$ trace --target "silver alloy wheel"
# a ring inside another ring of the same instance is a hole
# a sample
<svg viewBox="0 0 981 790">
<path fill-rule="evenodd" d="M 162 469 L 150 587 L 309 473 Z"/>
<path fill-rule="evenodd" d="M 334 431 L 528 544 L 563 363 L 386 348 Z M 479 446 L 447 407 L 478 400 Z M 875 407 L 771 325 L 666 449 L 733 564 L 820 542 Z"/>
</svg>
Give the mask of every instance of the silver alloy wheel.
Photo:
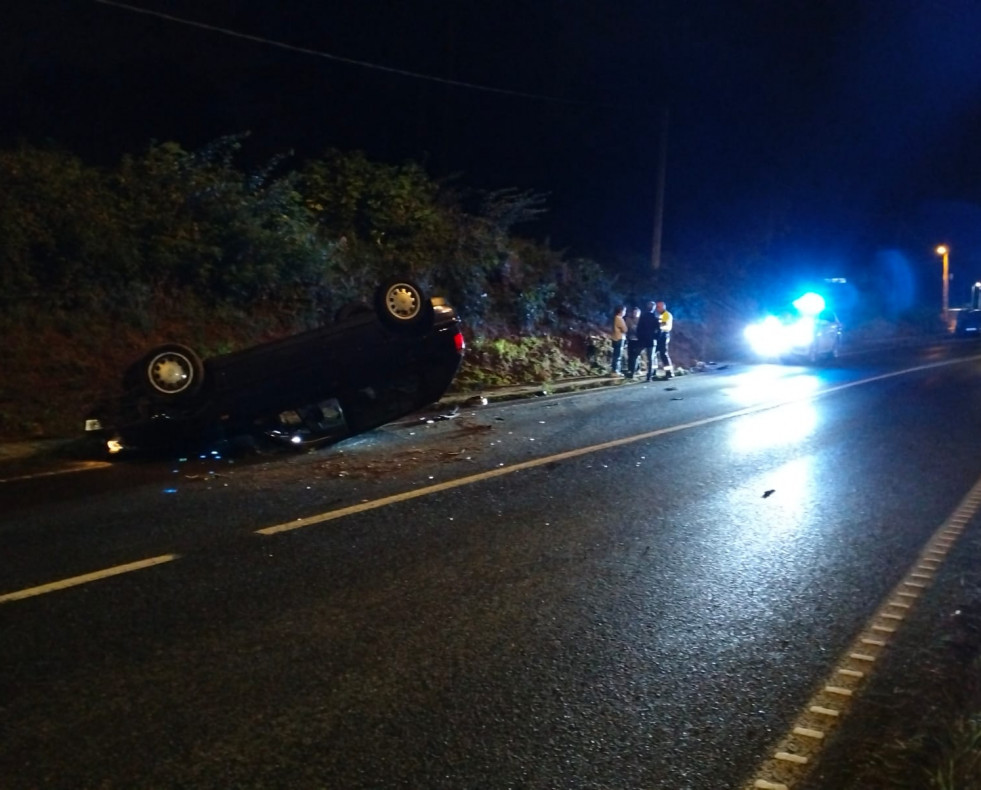
<svg viewBox="0 0 981 790">
<path fill-rule="evenodd" d="M 388 288 L 384 296 L 384 304 L 387 311 L 392 317 L 404 321 L 412 321 L 419 313 L 422 306 L 421 295 L 414 287 L 406 283 L 395 283 Z"/>
<path fill-rule="evenodd" d="M 151 386 L 160 393 L 171 395 L 180 393 L 188 389 L 194 382 L 194 365 L 188 357 L 178 351 L 168 350 L 157 354 L 151 358 L 146 367 L 148 380 Z"/>
</svg>

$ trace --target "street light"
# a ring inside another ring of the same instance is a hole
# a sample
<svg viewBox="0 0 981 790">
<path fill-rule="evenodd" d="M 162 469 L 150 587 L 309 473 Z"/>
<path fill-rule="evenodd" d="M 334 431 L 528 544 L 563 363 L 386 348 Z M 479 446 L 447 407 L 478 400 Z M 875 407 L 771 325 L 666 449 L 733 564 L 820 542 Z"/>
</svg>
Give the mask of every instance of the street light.
<svg viewBox="0 0 981 790">
<path fill-rule="evenodd" d="M 949 249 L 946 245 L 941 245 L 936 248 L 936 253 L 942 256 L 943 265 L 942 276 L 942 313 L 945 324 L 948 322 L 949 313 L 948 308 L 949 282 Z"/>
</svg>

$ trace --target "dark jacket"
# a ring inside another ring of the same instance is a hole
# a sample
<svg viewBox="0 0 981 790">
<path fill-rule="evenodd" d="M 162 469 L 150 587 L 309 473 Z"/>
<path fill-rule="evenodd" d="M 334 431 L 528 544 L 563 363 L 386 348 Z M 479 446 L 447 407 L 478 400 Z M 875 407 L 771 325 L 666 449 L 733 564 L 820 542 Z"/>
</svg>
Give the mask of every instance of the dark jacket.
<svg viewBox="0 0 981 790">
<path fill-rule="evenodd" d="M 660 322 L 657 314 L 652 311 L 650 312 L 643 312 L 640 317 L 637 328 L 637 338 L 642 346 L 649 346 L 653 344 L 660 330 Z"/>
</svg>

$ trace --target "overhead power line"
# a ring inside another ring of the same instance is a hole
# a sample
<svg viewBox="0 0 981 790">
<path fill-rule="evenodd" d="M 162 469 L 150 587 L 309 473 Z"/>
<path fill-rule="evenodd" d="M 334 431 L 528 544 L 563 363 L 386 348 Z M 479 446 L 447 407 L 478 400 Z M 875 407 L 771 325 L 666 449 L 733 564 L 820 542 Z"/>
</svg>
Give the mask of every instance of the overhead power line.
<svg viewBox="0 0 981 790">
<path fill-rule="evenodd" d="M 542 94 L 505 89 L 406 70 L 332 54 L 222 27 L 208 24 L 111 0 L 93 0 L 97 3 L 191 27 L 286 50 L 359 67 L 397 75 L 403 77 L 438 83 L 466 89 L 549 102 L 586 106 L 614 106 L 606 103 L 564 98 Z"/>
</svg>

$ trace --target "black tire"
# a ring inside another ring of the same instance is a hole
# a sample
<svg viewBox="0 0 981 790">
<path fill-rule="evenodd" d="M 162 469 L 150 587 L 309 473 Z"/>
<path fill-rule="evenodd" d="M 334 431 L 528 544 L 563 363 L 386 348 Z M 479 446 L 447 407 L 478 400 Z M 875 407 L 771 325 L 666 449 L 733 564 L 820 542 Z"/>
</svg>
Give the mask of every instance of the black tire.
<svg viewBox="0 0 981 790">
<path fill-rule="evenodd" d="M 353 317 L 360 315 L 373 313 L 373 308 L 369 305 L 363 302 L 351 302 L 338 309 L 335 315 L 335 322 L 341 322 Z"/>
<path fill-rule="evenodd" d="M 181 400 L 191 397 L 199 392 L 204 380 L 204 369 L 201 359 L 191 348 L 177 344 L 167 344 L 155 348 L 146 355 L 140 365 L 141 384 L 152 397 L 170 400 Z"/>
<path fill-rule="evenodd" d="M 415 283 L 405 279 L 392 279 L 382 284 L 376 289 L 374 303 L 379 318 L 386 326 L 398 330 L 419 332 L 428 330 L 432 326 L 434 314 L 432 303 Z"/>
</svg>

